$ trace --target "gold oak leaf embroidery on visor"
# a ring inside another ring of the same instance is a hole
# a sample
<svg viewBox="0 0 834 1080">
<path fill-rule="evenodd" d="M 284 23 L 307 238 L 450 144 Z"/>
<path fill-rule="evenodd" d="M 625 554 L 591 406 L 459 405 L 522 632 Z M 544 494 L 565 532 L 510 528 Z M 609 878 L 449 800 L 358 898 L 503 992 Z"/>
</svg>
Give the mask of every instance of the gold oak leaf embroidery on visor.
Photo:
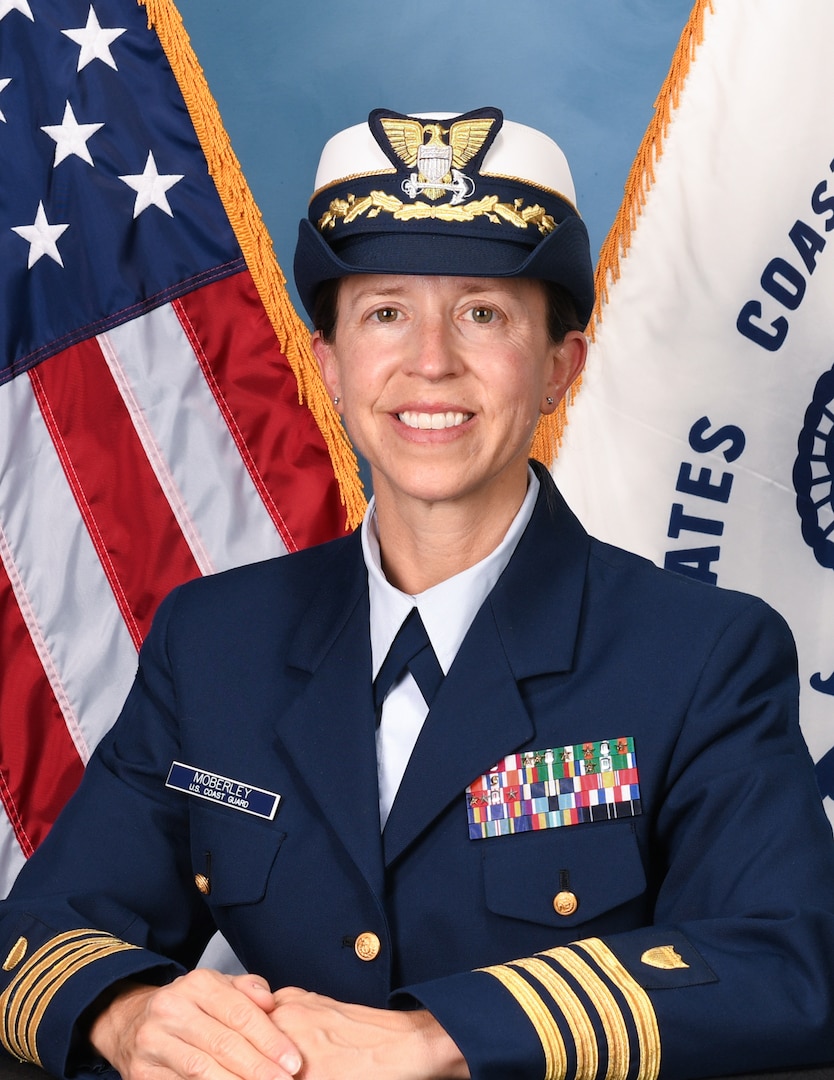
<svg viewBox="0 0 834 1080">
<path fill-rule="evenodd" d="M 447 203 L 435 206 L 421 202 L 406 204 L 397 198 L 382 191 L 372 191 L 369 195 L 359 199 L 349 194 L 346 199 L 334 199 L 318 223 L 319 230 L 332 229 L 340 219 L 347 225 L 361 216 L 375 217 L 382 213 L 389 213 L 397 220 L 404 221 L 429 219 L 465 223 L 484 216 L 493 223 L 499 224 L 502 220 L 522 230 L 534 225 L 542 235 L 547 235 L 556 228 L 556 220 L 539 205 L 525 206 L 520 198 L 511 203 L 501 203 L 497 195 L 490 195 L 465 205 L 454 205 Z"/>
</svg>

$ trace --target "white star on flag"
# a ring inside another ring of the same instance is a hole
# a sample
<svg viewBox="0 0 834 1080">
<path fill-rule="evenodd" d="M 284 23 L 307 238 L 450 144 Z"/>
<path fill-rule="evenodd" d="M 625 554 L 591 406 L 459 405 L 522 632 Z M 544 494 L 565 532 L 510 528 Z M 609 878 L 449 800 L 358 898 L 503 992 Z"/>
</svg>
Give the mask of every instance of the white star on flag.
<svg viewBox="0 0 834 1080">
<path fill-rule="evenodd" d="M 70 103 L 67 100 L 62 123 L 58 125 L 42 126 L 42 130 L 56 141 L 55 156 L 53 168 L 71 155 L 77 155 L 89 164 L 93 166 L 93 161 L 86 144 L 88 139 L 104 125 L 103 123 L 83 124 L 78 123 Z"/>
<path fill-rule="evenodd" d="M 6 78 L 4 79 L 0 79 L 0 94 L 12 82 L 11 78 Z M 5 114 L 0 109 L 0 121 L 6 122 Z"/>
<path fill-rule="evenodd" d="M 118 69 L 110 51 L 110 45 L 125 32 L 125 28 L 102 28 L 99 23 L 92 4 L 89 10 L 86 26 L 82 28 L 68 29 L 60 31 L 81 47 L 77 67 L 79 72 L 88 64 L 97 59 L 101 60 L 116 71 Z M 26 0 L 0 0 L 0 3 L 26 3 Z"/>
<path fill-rule="evenodd" d="M 118 178 L 137 192 L 133 215 L 135 220 L 144 210 L 153 205 L 164 211 L 167 215 L 173 217 L 173 213 L 166 197 L 166 192 L 177 183 L 183 179 L 183 175 L 176 175 L 172 174 L 162 175 L 158 173 L 153 153 L 149 151 L 143 174 L 122 175 Z"/>
<path fill-rule="evenodd" d="M 30 243 L 28 266 L 30 270 L 42 256 L 47 255 L 63 267 L 63 263 L 57 247 L 57 240 L 69 226 L 68 224 L 50 224 L 47 219 L 42 202 L 39 202 L 38 210 L 33 225 L 12 227 L 12 230 Z"/>
<path fill-rule="evenodd" d="M 0 21 L 13 10 L 17 10 L 34 22 L 34 18 L 29 5 L 28 0 L 0 0 Z"/>
</svg>

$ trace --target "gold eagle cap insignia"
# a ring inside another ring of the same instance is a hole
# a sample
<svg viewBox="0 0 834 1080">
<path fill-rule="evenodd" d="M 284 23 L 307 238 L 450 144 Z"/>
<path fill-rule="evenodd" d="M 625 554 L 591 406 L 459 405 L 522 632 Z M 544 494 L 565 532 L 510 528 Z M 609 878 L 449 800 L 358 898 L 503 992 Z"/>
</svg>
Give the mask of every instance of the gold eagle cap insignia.
<svg viewBox="0 0 834 1080">
<path fill-rule="evenodd" d="M 429 198 L 439 198 L 453 183 L 453 170 L 460 170 L 477 155 L 488 138 L 497 118 L 492 116 L 458 120 L 447 127 L 438 121 L 422 121 L 407 117 L 383 117 L 378 120 L 393 152 L 406 168 L 418 170 L 412 182 Z M 465 195 L 469 195 L 475 187 L 468 179 L 466 184 L 472 188 Z"/>
<path fill-rule="evenodd" d="M 671 944 L 652 948 L 644 952 L 641 957 L 641 961 L 648 966 L 664 970 L 686 969 L 690 968 Z"/>
<path fill-rule="evenodd" d="M 409 118 L 382 117 L 380 122 L 393 150 L 407 168 L 413 168 L 417 165 L 421 147 L 425 145 L 448 146 L 451 150 L 450 165 L 460 169 L 475 156 L 483 145 L 496 121 L 491 117 L 457 121 L 447 128 L 435 120 L 424 124 L 418 120 Z M 448 134 L 448 142 L 443 141 Z"/>
</svg>

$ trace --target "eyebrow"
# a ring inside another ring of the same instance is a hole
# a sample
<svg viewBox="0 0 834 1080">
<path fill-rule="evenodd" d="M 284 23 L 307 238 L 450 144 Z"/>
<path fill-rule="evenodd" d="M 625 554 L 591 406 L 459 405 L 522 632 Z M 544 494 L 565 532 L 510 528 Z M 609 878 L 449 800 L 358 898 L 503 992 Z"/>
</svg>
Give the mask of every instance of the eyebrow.
<svg viewBox="0 0 834 1080">
<path fill-rule="evenodd" d="M 406 290 L 406 286 L 402 285 L 393 285 L 384 287 L 369 287 L 361 289 L 355 293 L 351 299 L 361 301 L 374 298 L 383 298 L 402 295 Z"/>
</svg>

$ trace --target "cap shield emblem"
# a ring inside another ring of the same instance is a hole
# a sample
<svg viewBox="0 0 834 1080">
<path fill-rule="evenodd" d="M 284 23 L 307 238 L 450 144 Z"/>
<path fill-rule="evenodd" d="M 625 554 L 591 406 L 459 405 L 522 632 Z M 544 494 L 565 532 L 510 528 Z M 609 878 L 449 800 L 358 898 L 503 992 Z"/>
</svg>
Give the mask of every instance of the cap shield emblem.
<svg viewBox="0 0 834 1080">
<path fill-rule="evenodd" d="M 401 182 L 401 189 L 412 200 L 419 194 L 434 201 L 450 193 L 450 205 L 460 204 L 474 194 L 476 186 L 470 174 L 477 171 L 483 157 L 501 126 L 503 118 L 498 109 L 484 109 L 458 117 L 447 126 L 436 120 L 423 120 L 377 110 L 370 117 L 371 129 L 380 146 L 399 171 L 405 169 L 409 173 Z M 469 164 L 470 171 L 462 171 Z"/>
</svg>

